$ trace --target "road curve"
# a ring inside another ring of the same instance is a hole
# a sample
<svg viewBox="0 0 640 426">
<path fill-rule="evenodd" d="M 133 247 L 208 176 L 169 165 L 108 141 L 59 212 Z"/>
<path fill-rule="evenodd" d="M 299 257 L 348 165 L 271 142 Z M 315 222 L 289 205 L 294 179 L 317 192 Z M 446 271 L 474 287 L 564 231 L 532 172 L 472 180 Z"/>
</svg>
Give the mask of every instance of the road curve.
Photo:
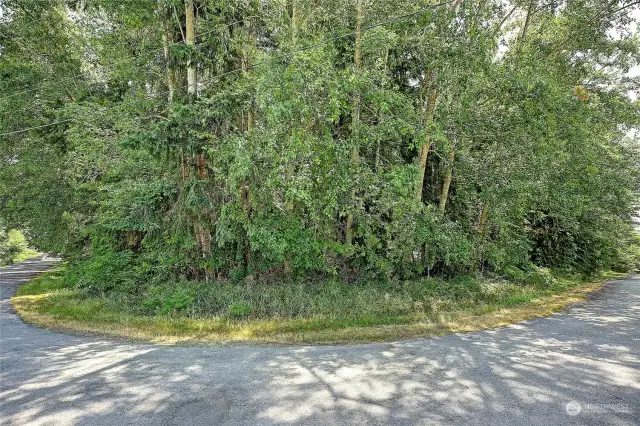
<svg viewBox="0 0 640 426">
<path fill-rule="evenodd" d="M 255 348 L 163 347 L 65 335 L 25 325 L 14 313 L 8 300 L 18 286 L 50 266 L 51 261 L 39 259 L 0 269 L 0 425 L 156 425 L 387 424 L 568 425 L 640 425 L 640 276 L 609 283 L 586 303 L 574 305 L 563 313 L 498 329 L 426 339 L 352 346 Z"/>
</svg>

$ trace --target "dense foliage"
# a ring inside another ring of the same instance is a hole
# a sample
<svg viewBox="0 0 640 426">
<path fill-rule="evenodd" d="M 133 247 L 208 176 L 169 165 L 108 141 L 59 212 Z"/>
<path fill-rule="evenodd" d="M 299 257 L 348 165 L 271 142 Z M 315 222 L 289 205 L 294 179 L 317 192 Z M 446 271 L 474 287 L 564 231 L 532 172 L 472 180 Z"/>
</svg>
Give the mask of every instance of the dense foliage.
<svg viewBox="0 0 640 426">
<path fill-rule="evenodd" d="M 632 34 L 632 2 L 591 0 L 543 1 L 454 0 L 441 4 L 427 0 L 130 0 L 5 0 L 0 3 L 0 218 L 24 230 L 39 249 L 63 254 L 77 266 L 69 271 L 79 285 L 100 292 L 147 293 L 149 300 L 180 281 L 282 282 L 293 278 L 394 281 L 429 276 L 450 276 L 485 270 L 518 280 L 538 266 L 588 273 L 607 268 L 631 268 L 632 220 L 640 181 L 640 148 L 631 131 L 640 123 L 640 104 L 628 94 L 639 89 L 638 81 L 624 76 L 640 57 L 638 37 Z"/>
<path fill-rule="evenodd" d="M 37 255 L 36 251 L 28 247 L 25 237 L 19 230 L 4 228 L 0 223 L 0 266 L 2 266 L 26 259 Z"/>
</svg>

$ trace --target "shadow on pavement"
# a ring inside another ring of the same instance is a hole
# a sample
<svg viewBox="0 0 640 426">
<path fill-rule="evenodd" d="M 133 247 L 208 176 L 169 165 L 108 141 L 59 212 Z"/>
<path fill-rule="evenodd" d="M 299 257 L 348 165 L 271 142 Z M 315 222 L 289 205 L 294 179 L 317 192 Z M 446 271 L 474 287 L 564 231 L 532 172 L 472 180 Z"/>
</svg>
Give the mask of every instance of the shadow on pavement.
<svg viewBox="0 0 640 426">
<path fill-rule="evenodd" d="M 29 327 L 3 305 L 16 286 L 48 264 L 36 261 L 10 267 L 6 274 L 0 271 L 3 304 L 0 325 L 0 423 L 14 425 L 63 424 L 109 425 L 118 424 L 207 424 L 502 424 L 578 424 L 611 425 L 640 424 L 638 401 L 640 390 L 640 277 L 611 283 L 587 303 L 576 305 L 561 314 L 494 330 L 436 338 L 367 345 L 284 348 L 219 348 L 167 347 L 121 343 L 70 336 Z M 578 401 L 578 410 L 566 410 L 570 401 Z"/>
</svg>

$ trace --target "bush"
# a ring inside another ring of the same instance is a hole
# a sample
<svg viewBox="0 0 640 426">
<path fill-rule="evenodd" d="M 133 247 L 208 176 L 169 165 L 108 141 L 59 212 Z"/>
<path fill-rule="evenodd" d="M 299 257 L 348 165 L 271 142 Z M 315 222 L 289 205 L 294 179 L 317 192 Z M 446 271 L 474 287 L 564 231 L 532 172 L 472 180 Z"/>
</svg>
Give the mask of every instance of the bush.
<svg viewBox="0 0 640 426">
<path fill-rule="evenodd" d="M 0 264 L 8 264 L 25 259 L 38 253 L 33 250 L 29 249 L 23 233 L 14 229 L 6 231 L 0 228 Z"/>
<path fill-rule="evenodd" d="M 142 301 L 142 305 L 148 313 L 163 315 L 175 315 L 181 313 L 187 312 L 193 304 L 195 300 L 194 288 L 183 283 L 179 283 L 171 286 L 164 285 L 151 287 Z"/>
<path fill-rule="evenodd" d="M 111 292 L 130 293 L 135 293 L 139 286 L 144 284 L 144 278 L 137 273 L 138 271 L 133 261 L 133 253 L 129 251 L 122 251 L 118 252 L 108 251 L 94 253 L 90 258 L 80 261 L 71 266 L 68 274 L 68 278 L 71 283 L 75 284 L 80 288 L 86 289 L 91 294 L 106 294 Z"/>
<path fill-rule="evenodd" d="M 515 283 L 532 286 L 542 289 L 549 288 L 554 285 L 556 280 L 551 270 L 548 268 L 539 267 L 532 264 L 526 269 L 521 269 L 513 267 L 504 268 L 503 275 L 506 279 Z"/>
<path fill-rule="evenodd" d="M 204 318 L 215 317 L 238 319 L 310 318 L 317 317 L 355 320 L 363 318 L 394 318 L 428 314 L 436 310 L 470 308 L 476 305 L 497 303 L 511 294 L 521 292 L 520 287 L 504 281 L 487 281 L 466 275 L 451 280 L 433 279 L 410 280 L 394 282 L 374 281 L 352 284 L 335 281 L 302 281 L 268 285 L 209 282 L 181 281 L 149 288 L 142 297 L 141 302 L 136 304 L 135 298 L 129 298 L 129 305 L 140 313 Z"/>
<path fill-rule="evenodd" d="M 613 269 L 617 271 L 624 272 L 631 271 L 640 272 L 640 230 L 638 230 L 631 238 L 629 245 L 622 250 L 619 256 L 619 260 L 613 265 Z"/>
<path fill-rule="evenodd" d="M 243 301 L 239 301 L 234 303 L 229 307 L 229 311 L 228 315 L 232 318 L 243 318 L 248 316 L 253 311 L 252 306 L 249 302 Z"/>
</svg>

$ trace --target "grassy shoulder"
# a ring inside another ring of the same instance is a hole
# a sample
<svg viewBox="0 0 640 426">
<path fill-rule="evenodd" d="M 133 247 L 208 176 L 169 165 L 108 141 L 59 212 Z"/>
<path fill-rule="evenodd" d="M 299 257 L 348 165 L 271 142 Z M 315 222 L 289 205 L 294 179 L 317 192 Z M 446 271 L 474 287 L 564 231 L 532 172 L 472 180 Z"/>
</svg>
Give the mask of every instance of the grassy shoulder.
<svg viewBox="0 0 640 426">
<path fill-rule="evenodd" d="M 22 251 L 14 257 L 11 261 L 11 263 L 16 263 L 36 257 L 42 254 L 36 250 L 30 248 L 26 248 L 26 249 Z"/>
<path fill-rule="evenodd" d="M 22 286 L 12 300 L 17 312 L 26 322 L 55 329 L 95 333 L 116 337 L 168 344 L 187 342 L 247 342 L 289 344 L 310 343 L 355 343 L 431 336 L 497 327 L 537 317 L 546 316 L 584 298 L 608 280 L 621 275 L 605 274 L 588 282 L 570 278 L 548 280 L 527 284 L 488 281 L 467 277 L 452 281 L 433 279 L 391 284 L 350 285 L 333 282 L 274 286 L 247 286 L 210 284 L 194 293 L 181 287 L 171 295 L 158 296 L 159 289 L 142 299 L 130 296 L 110 297 L 92 296 L 82 289 L 70 288 L 65 282 L 63 268 L 41 276 Z M 188 294 L 198 294 L 199 300 L 188 300 Z M 187 309 L 179 309 L 185 298 L 189 301 Z M 155 303 L 154 313 L 147 313 Z"/>
</svg>

